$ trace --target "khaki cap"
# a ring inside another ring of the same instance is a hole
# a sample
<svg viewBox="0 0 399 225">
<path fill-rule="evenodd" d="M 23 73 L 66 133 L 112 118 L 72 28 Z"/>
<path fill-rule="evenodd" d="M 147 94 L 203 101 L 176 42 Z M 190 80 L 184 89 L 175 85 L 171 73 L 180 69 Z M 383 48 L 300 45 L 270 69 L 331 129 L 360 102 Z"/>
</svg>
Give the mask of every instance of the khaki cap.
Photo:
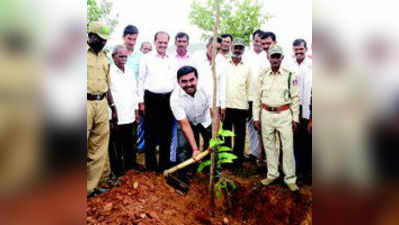
<svg viewBox="0 0 399 225">
<path fill-rule="evenodd" d="M 101 37 L 102 38 L 106 40 L 108 40 L 110 37 L 110 28 L 103 23 L 101 22 L 93 22 L 89 24 L 88 33 L 94 33 Z"/>
<path fill-rule="evenodd" d="M 270 47 L 268 51 L 269 55 L 270 56 L 274 54 L 279 54 L 283 55 L 283 48 L 282 50 L 281 46 L 277 45 L 274 45 L 270 46 Z"/>
</svg>

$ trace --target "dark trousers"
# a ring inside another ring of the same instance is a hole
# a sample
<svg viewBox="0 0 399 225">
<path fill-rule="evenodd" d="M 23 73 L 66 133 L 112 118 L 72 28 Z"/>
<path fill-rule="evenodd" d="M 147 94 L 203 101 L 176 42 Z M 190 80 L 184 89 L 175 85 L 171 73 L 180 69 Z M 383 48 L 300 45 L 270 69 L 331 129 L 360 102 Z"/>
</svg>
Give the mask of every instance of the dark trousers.
<svg viewBox="0 0 399 225">
<path fill-rule="evenodd" d="M 109 151 L 111 167 L 112 172 L 117 176 L 121 176 L 125 174 L 129 169 L 133 168 L 136 164 L 136 155 L 137 151 L 135 143 L 136 143 L 136 137 L 137 123 L 130 123 L 132 124 L 118 125 L 116 129 L 111 130 L 110 139 Z"/>
<path fill-rule="evenodd" d="M 147 170 L 153 170 L 160 172 L 170 167 L 170 151 L 171 135 L 173 123 L 173 115 L 170 108 L 170 93 L 164 94 L 157 94 L 146 90 L 144 96 L 145 110 L 146 110 L 144 118 L 145 124 L 144 128 L 145 132 L 145 162 Z M 159 166 L 156 159 L 156 158 L 156 143 L 159 143 Z"/>
<path fill-rule="evenodd" d="M 233 153 L 238 157 L 235 161 L 234 164 L 239 167 L 242 163 L 244 159 L 245 136 L 246 134 L 246 121 L 248 114 L 248 110 L 237 109 L 227 108 L 226 110 L 225 119 L 223 122 L 223 129 L 228 130 L 232 130 L 233 126 L 234 128 L 234 142 Z M 231 137 L 227 138 L 226 139 L 226 144 L 227 146 L 232 147 L 232 142 Z"/>
<path fill-rule="evenodd" d="M 192 157 L 193 150 L 188 142 L 185 137 L 184 134 L 179 125 L 178 124 L 177 133 L 178 141 L 178 145 L 176 154 L 176 163 L 178 164 Z M 193 131 L 195 140 L 199 148 L 200 140 L 199 136 L 201 135 L 203 139 L 204 143 L 203 148 L 205 150 L 208 148 L 210 139 L 211 139 L 212 135 L 212 130 L 211 125 L 206 128 L 204 126 L 200 124 L 196 125 L 190 124 Z M 187 182 L 188 180 L 187 173 L 190 172 L 195 173 L 196 167 L 197 169 L 197 164 L 193 164 L 193 165 L 187 167 L 180 170 L 178 174 L 179 174 L 180 179 Z"/>
<path fill-rule="evenodd" d="M 312 136 L 307 130 L 308 120 L 301 117 L 299 126 L 297 130 L 294 135 L 294 150 L 296 162 L 296 168 L 297 174 L 302 176 L 306 180 L 306 184 L 309 181 L 306 179 L 310 179 L 312 175 Z"/>
</svg>

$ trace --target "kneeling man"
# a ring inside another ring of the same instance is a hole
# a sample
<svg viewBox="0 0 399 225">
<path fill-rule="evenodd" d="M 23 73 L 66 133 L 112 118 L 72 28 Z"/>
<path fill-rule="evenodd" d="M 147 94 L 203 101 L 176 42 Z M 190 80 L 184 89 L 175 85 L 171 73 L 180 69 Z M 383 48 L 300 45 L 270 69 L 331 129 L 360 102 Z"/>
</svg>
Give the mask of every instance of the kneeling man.
<svg viewBox="0 0 399 225">
<path fill-rule="evenodd" d="M 191 66 L 183 66 L 177 72 L 178 87 L 174 89 L 171 95 L 170 104 L 173 114 L 178 122 L 178 146 L 176 158 L 176 162 L 181 162 L 186 160 L 191 157 L 195 158 L 199 153 L 199 133 L 203 137 L 204 143 L 204 149 L 208 149 L 208 144 L 211 137 L 211 122 L 211 104 L 212 100 L 210 95 L 202 86 L 197 86 L 198 76 L 197 70 Z M 187 172 L 194 172 L 195 167 L 193 166 L 183 169 L 180 173 L 180 178 L 188 184 Z"/>
</svg>

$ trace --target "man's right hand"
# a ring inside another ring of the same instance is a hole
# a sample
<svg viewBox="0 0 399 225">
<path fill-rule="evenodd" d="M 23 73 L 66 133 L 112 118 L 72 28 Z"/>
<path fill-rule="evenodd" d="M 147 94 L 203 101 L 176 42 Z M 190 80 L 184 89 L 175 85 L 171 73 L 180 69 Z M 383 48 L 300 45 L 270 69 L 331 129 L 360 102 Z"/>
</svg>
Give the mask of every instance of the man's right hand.
<svg viewBox="0 0 399 225">
<path fill-rule="evenodd" d="M 139 103 L 139 110 L 142 116 L 143 115 L 144 117 L 145 113 L 145 104 L 143 103 Z"/>
<path fill-rule="evenodd" d="M 259 120 L 258 121 L 254 121 L 254 125 L 256 130 L 259 132 L 261 131 L 261 124 Z"/>
</svg>

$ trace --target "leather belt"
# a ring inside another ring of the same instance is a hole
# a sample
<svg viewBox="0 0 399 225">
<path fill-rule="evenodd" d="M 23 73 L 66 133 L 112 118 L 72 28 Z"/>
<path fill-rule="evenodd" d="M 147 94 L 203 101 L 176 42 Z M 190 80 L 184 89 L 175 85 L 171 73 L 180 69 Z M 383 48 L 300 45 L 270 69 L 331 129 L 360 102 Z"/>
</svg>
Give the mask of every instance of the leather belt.
<svg viewBox="0 0 399 225">
<path fill-rule="evenodd" d="M 290 109 L 290 105 L 288 104 L 282 106 L 276 107 L 271 107 L 265 104 L 262 104 L 263 109 L 264 109 L 271 112 L 275 112 L 280 113 L 278 112 L 284 111 Z"/>
<path fill-rule="evenodd" d="M 106 93 L 98 94 L 91 94 L 87 93 L 87 100 L 93 101 L 97 100 L 101 100 L 105 98 L 104 97 L 106 96 Z"/>
</svg>

